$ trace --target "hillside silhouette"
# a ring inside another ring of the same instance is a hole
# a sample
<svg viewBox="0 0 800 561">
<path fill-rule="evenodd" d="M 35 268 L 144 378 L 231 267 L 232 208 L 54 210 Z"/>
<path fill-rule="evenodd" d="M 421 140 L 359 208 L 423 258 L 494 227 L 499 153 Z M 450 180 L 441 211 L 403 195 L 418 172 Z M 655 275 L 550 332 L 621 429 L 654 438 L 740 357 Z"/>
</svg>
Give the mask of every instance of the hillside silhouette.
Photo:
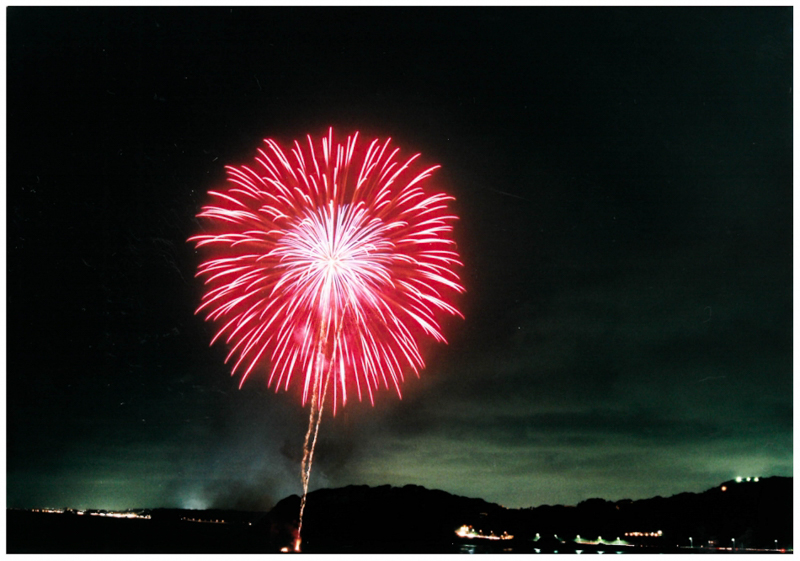
<svg viewBox="0 0 800 561">
<path fill-rule="evenodd" d="M 471 499 L 412 485 L 400 488 L 355 486 L 309 492 L 303 529 L 304 552 L 345 552 L 350 551 L 383 552 L 393 551 L 414 552 L 448 550 L 452 545 L 456 529 L 465 524 L 485 535 L 507 533 L 515 537 L 508 543 L 519 549 L 520 543 L 552 539 L 551 548 L 560 540 L 569 542 L 577 536 L 614 540 L 618 538 L 642 547 L 667 548 L 691 544 L 730 546 L 733 539 L 741 548 L 775 548 L 775 540 L 785 548 L 792 543 L 792 478 L 773 477 L 754 482 L 727 481 L 702 493 L 682 493 L 666 498 L 658 496 L 649 499 L 610 501 L 597 498 L 584 501 L 575 506 L 548 505 L 524 509 L 510 509 L 479 499 Z M 299 497 L 291 496 L 279 502 L 261 524 L 270 524 L 270 534 L 275 543 L 289 544 L 299 508 Z M 658 537 L 625 536 L 634 533 L 659 533 Z"/>
<path fill-rule="evenodd" d="M 728 481 L 701 493 L 682 493 L 669 497 L 612 501 L 591 498 L 574 506 L 550 505 L 519 509 L 508 509 L 481 499 L 464 497 L 419 486 L 354 486 L 313 491 L 308 496 L 303 527 L 303 552 L 311 553 L 450 553 L 467 551 L 562 552 L 620 547 L 639 552 L 676 552 L 678 546 L 734 547 L 744 549 L 792 548 L 792 478 L 771 477 L 753 481 Z M 17 510 L 7 510 L 7 553 L 242 553 L 277 552 L 294 543 L 300 499 L 296 494 L 282 500 L 269 513 L 214 510 L 151 509 L 137 511 L 150 519 L 110 519 L 68 511 L 60 515 Z M 514 536 L 506 540 L 473 539 L 456 535 L 456 530 L 467 525 L 476 535 Z M 578 535 L 592 543 L 575 543 Z"/>
</svg>

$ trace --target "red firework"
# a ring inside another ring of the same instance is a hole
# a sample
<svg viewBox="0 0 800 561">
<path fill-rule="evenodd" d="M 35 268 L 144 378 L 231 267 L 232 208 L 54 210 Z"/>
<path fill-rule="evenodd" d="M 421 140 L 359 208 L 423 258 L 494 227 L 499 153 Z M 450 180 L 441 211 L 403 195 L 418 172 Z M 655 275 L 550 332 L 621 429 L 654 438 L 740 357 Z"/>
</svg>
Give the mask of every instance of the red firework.
<svg viewBox="0 0 800 561">
<path fill-rule="evenodd" d="M 429 193 L 422 187 L 438 166 L 421 169 L 416 164 L 419 153 L 402 162 L 395 159 L 400 149 L 390 147 L 390 140 L 373 140 L 365 150 L 357 148 L 358 133 L 348 137 L 345 144 L 334 144 L 332 128 L 317 145 L 309 135 L 305 146 L 296 140 L 288 154 L 275 141 L 267 139 L 253 167 L 228 167 L 228 184 L 225 190 L 209 191 L 214 203 L 204 206 L 198 216 L 206 221 L 208 232 L 191 238 L 207 259 L 198 267 L 198 276 L 205 277 L 205 291 L 200 310 L 219 327 L 211 344 L 223 337 L 230 349 L 226 362 L 235 357 L 232 374 L 242 371 L 241 385 L 256 366 L 269 357 L 271 367 L 267 386 L 288 389 L 293 376 L 303 376 L 303 404 L 312 390 L 324 400 L 323 384 L 333 380 L 333 404 L 345 404 L 353 385 L 360 401 L 365 390 L 374 405 L 374 391 L 382 385 L 400 390 L 404 369 L 410 367 L 417 375 L 424 366 L 417 339 L 426 335 L 445 343 L 437 317 L 443 313 L 462 316 L 446 297 L 464 290 L 455 269 L 462 266 L 451 236 L 454 216 L 448 212 L 447 203 L 453 197 L 440 193 Z"/>
</svg>

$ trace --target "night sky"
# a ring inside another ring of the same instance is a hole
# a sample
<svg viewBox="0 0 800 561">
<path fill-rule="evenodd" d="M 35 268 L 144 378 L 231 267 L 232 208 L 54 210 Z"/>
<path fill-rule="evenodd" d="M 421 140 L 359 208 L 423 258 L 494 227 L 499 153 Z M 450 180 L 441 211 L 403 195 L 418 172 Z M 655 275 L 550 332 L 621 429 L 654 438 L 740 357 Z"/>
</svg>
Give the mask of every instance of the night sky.
<svg viewBox="0 0 800 561">
<path fill-rule="evenodd" d="M 249 164 L 266 136 L 284 143 L 334 127 L 340 138 L 359 129 L 362 138 L 389 137 L 405 151 L 442 165 L 433 185 L 453 194 L 466 295 L 458 301 L 467 318 L 445 322 L 449 345 L 426 346 L 427 369 L 406 379 L 401 401 L 392 390 L 381 390 L 374 408 L 351 400 L 335 417 L 324 417 L 310 487 L 419 484 L 514 507 L 699 492 L 735 476 L 792 476 L 792 8 L 427 8 L 141 8 L 135 9 L 7 7 L 7 507 L 148 508 L 153 507 L 268 509 L 287 495 L 301 493 L 300 460 L 308 416 L 297 395 L 266 389 L 266 371 L 251 375 L 241 391 L 224 362 L 224 345 L 208 346 L 214 329 L 195 314 L 203 283 L 194 277 L 199 257 L 186 239 L 201 229 L 196 215 L 211 189 L 224 185 L 224 164 Z"/>
</svg>

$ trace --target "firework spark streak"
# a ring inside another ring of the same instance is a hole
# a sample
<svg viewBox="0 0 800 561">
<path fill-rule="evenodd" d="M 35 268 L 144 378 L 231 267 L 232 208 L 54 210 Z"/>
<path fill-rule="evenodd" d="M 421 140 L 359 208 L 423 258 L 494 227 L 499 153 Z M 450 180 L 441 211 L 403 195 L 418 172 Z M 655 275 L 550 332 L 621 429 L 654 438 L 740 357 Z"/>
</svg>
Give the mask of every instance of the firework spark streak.
<svg viewBox="0 0 800 561">
<path fill-rule="evenodd" d="M 306 503 L 309 482 L 314 450 L 319 430 L 324 403 L 324 399 L 327 392 L 327 388 L 331 376 L 327 376 L 325 380 L 325 386 L 322 393 L 322 399 L 318 401 L 316 389 L 312 394 L 308 428 L 304 443 L 304 451 L 303 460 L 301 464 L 301 476 L 303 488 L 303 494 L 301 500 L 297 532 L 297 536 L 294 546 L 295 551 L 300 551 L 303 516 Z M 320 378 L 318 375 L 315 379 L 315 384 L 320 384 Z"/>
<path fill-rule="evenodd" d="M 438 166 L 419 168 L 417 154 L 404 161 L 397 159 L 400 149 L 391 147 L 389 139 L 358 147 L 358 133 L 347 137 L 345 144 L 334 143 L 332 129 L 316 145 L 309 135 L 302 144 L 296 140 L 287 154 L 275 141 L 266 139 L 254 166 L 228 167 L 228 188 L 209 192 L 214 201 L 199 212 L 208 232 L 190 238 L 204 257 L 197 274 L 205 279 L 205 290 L 199 310 L 218 327 L 211 343 L 224 339 L 229 348 L 226 364 L 233 359 L 232 375 L 241 374 L 240 386 L 262 364 L 270 363 L 267 386 L 288 390 L 293 379 L 302 380 L 302 403 L 312 402 L 302 468 L 304 503 L 319 424 L 330 385 L 333 415 L 354 391 L 360 401 L 366 395 L 372 404 L 379 387 L 393 388 L 399 395 L 405 369 L 418 373 L 425 366 L 417 342 L 426 336 L 445 343 L 437 315 L 462 315 L 446 298 L 463 290 L 456 269 L 462 266 L 451 236 L 454 216 L 448 212 L 449 195 L 428 192 L 423 188 Z"/>
</svg>

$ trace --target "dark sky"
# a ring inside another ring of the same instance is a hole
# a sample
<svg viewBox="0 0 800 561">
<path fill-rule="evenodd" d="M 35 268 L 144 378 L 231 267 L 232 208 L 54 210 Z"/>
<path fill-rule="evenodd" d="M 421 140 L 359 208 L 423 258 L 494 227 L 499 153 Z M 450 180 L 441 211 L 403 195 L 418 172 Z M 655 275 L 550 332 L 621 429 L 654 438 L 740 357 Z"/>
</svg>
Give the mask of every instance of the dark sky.
<svg viewBox="0 0 800 561">
<path fill-rule="evenodd" d="M 284 142 L 328 130 L 386 138 L 443 166 L 435 178 L 456 198 L 466 320 L 447 322 L 448 346 L 430 346 L 422 377 L 408 376 L 402 401 L 390 390 L 381 391 L 375 407 L 355 402 L 323 422 L 310 487 L 417 484 L 517 507 L 701 491 L 734 476 L 792 475 L 792 8 L 641 8 L 385 9 L 373 8 L 135 9 L 7 7 L 7 506 L 265 508 L 300 490 L 300 457 L 308 414 L 295 395 L 266 389 L 266 373 L 252 375 L 241 391 L 224 364 L 224 347 L 208 347 L 213 329 L 195 314 L 203 286 L 194 276 L 199 259 L 186 239 L 200 229 L 195 217 L 210 190 L 224 184 L 224 164 L 248 164 L 266 136 Z"/>
</svg>

